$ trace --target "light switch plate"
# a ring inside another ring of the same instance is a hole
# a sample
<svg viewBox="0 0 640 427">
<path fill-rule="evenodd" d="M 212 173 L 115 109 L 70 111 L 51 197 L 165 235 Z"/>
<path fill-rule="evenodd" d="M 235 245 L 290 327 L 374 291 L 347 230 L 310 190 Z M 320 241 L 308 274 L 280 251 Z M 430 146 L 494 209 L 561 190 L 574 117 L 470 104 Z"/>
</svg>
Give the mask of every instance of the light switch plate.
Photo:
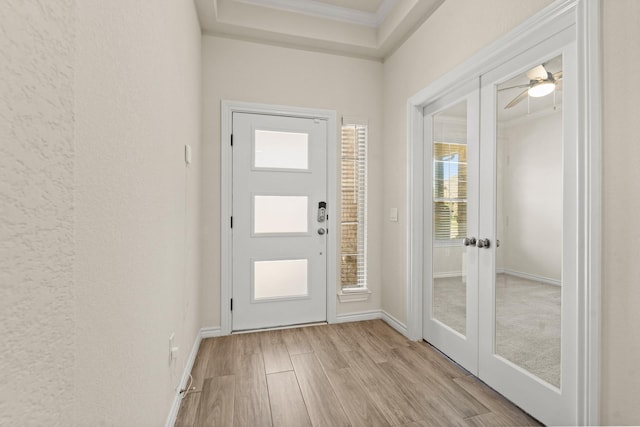
<svg viewBox="0 0 640 427">
<path fill-rule="evenodd" d="M 390 211 L 390 216 L 389 218 L 391 222 L 398 222 L 398 208 L 391 208 Z"/>
</svg>

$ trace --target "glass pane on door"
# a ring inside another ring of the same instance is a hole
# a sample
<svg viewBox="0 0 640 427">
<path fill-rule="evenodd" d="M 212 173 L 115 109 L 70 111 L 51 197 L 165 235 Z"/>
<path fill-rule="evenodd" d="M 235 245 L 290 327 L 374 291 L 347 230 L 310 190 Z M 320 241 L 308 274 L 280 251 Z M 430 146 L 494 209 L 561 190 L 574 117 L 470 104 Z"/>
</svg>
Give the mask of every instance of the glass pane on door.
<svg viewBox="0 0 640 427">
<path fill-rule="evenodd" d="M 309 228 L 308 223 L 308 197 L 304 196 L 275 196 L 255 195 L 253 198 L 253 230 L 254 234 L 301 233 L 307 233 Z"/>
<path fill-rule="evenodd" d="M 466 260 L 466 249 L 462 242 L 467 234 L 467 102 L 463 101 L 438 113 L 433 116 L 433 148 L 432 157 L 433 167 L 432 188 L 433 222 L 432 251 L 433 285 L 432 299 L 433 318 L 462 335 L 466 334 L 467 305 Z"/>
<path fill-rule="evenodd" d="M 253 162 L 255 168 L 279 169 L 308 170 L 309 162 L 309 134 L 303 133 L 262 130 L 255 130 L 254 139 L 254 145 Z"/>
<path fill-rule="evenodd" d="M 253 270 L 253 281 L 254 301 L 277 298 L 286 298 L 299 297 L 308 295 L 308 259 L 297 259 L 295 260 L 282 260 L 254 261 Z"/>
<path fill-rule="evenodd" d="M 563 154 L 562 77 L 562 57 L 558 56 L 507 81 L 497 87 L 497 172 L 496 229 L 497 235 L 495 293 L 495 353 L 551 384 L 560 388 L 561 337 L 562 243 L 563 200 L 562 163 Z"/>
</svg>

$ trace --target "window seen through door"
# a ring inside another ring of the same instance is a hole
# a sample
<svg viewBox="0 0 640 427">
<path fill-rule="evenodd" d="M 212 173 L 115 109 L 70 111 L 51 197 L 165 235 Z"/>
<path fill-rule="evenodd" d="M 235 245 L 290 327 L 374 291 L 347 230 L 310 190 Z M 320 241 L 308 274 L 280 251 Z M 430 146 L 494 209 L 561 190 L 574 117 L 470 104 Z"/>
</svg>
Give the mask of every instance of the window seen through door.
<svg viewBox="0 0 640 427">
<path fill-rule="evenodd" d="M 433 168 L 434 174 L 433 183 L 434 228 L 435 240 L 444 241 L 464 238 L 467 233 L 467 148 L 466 144 L 446 142 L 434 142 Z"/>
<path fill-rule="evenodd" d="M 362 124 L 347 124 L 343 124 L 342 131 L 341 156 L 341 199 L 342 203 L 341 222 L 341 285 L 342 289 L 366 287 L 366 242 L 367 238 L 366 225 L 367 193 L 367 126 Z"/>
</svg>

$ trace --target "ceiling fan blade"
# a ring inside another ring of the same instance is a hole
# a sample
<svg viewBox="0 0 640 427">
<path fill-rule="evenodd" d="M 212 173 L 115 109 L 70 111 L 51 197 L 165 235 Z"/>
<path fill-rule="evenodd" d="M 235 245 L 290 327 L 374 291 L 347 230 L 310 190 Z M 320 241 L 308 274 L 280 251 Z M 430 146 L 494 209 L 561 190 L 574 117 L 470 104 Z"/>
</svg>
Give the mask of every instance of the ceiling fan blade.
<svg viewBox="0 0 640 427">
<path fill-rule="evenodd" d="M 544 80 L 548 78 L 548 74 L 546 68 L 541 64 L 528 71 L 526 74 L 530 81 L 531 80 Z"/>
<path fill-rule="evenodd" d="M 523 85 L 509 86 L 511 87 L 501 88 L 497 90 L 499 91 L 503 91 L 512 89 L 517 88 L 523 88 L 527 87 L 527 88 L 531 85 L 527 84 L 521 84 Z"/>
<path fill-rule="evenodd" d="M 556 80 L 555 85 L 555 89 L 559 91 L 562 90 L 563 84 L 561 78 L 560 80 Z"/>
<path fill-rule="evenodd" d="M 511 108 L 518 104 L 522 101 L 528 97 L 528 89 L 526 89 L 516 97 L 503 108 L 507 109 Z"/>
<path fill-rule="evenodd" d="M 562 79 L 563 75 L 563 71 L 561 70 L 553 74 L 553 78 L 556 82 L 557 81 L 561 79 Z"/>
</svg>

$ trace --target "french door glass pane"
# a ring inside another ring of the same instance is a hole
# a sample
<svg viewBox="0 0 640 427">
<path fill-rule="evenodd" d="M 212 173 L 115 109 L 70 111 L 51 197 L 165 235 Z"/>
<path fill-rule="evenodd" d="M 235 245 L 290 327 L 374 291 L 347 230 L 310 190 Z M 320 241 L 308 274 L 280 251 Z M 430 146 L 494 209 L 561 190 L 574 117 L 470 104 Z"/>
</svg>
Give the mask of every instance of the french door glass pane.
<svg viewBox="0 0 640 427">
<path fill-rule="evenodd" d="M 497 87 L 497 186 L 496 227 L 499 244 L 496 250 L 495 306 L 495 353 L 555 386 L 560 387 L 561 336 L 562 244 L 563 195 L 562 190 L 562 57 L 558 56 L 507 81 Z M 551 93 L 541 97 L 533 97 L 529 88 L 539 86 L 548 82 Z M 520 95 L 521 102 L 509 104 Z"/>
<path fill-rule="evenodd" d="M 433 252 L 432 266 L 433 270 L 432 312 L 434 318 L 462 335 L 466 334 L 467 307 L 466 302 L 467 289 L 465 265 L 466 251 L 462 243 L 467 231 L 467 102 L 463 101 L 433 116 L 433 149 L 432 156 L 433 166 L 432 189 L 433 221 L 433 234 L 432 238 Z"/>
</svg>

